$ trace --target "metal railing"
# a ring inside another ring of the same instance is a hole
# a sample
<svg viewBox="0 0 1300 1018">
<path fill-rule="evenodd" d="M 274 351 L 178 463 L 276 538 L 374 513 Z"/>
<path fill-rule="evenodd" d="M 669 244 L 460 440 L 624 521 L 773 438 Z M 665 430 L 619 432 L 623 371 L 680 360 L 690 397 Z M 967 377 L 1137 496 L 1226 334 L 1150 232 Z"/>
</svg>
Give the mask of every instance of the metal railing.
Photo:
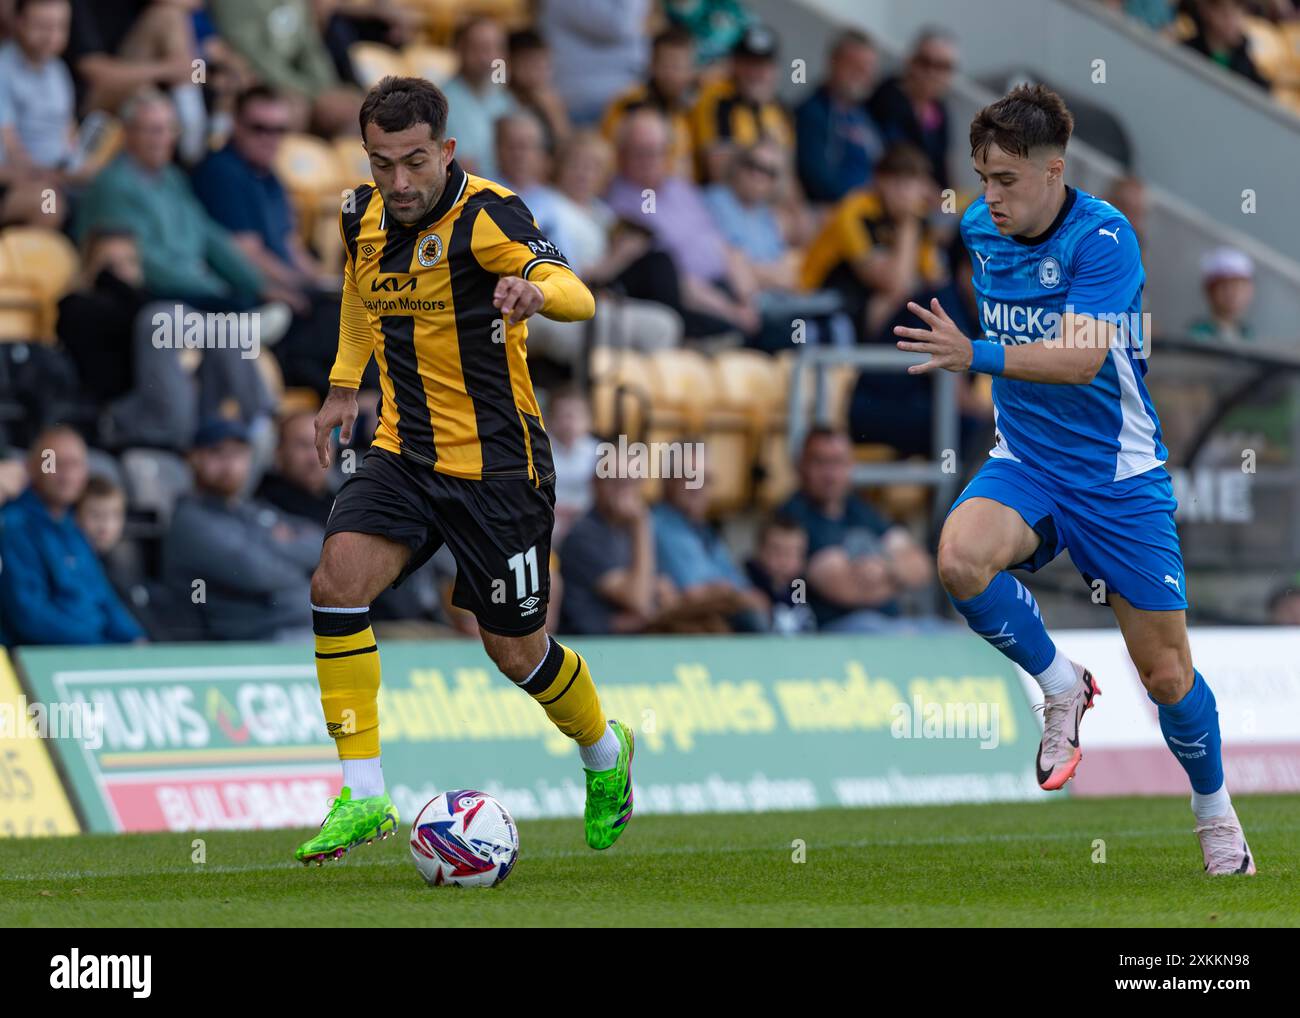
<svg viewBox="0 0 1300 1018">
<path fill-rule="evenodd" d="M 951 371 L 939 370 L 932 373 L 932 458 L 927 461 L 856 463 L 852 475 L 855 485 L 921 484 L 933 487 L 932 523 L 936 523 L 951 503 L 961 477 L 959 413 L 956 392 L 957 378 Z M 811 417 L 813 425 L 842 427 L 845 423 L 830 420 L 828 370 L 846 364 L 875 371 L 904 373 L 909 366 L 924 362 L 926 357 L 883 346 L 840 348 L 809 346 L 802 350 L 793 365 L 787 428 L 790 454 L 797 457 L 810 426 L 806 379 L 808 371 L 813 373 Z"/>
</svg>

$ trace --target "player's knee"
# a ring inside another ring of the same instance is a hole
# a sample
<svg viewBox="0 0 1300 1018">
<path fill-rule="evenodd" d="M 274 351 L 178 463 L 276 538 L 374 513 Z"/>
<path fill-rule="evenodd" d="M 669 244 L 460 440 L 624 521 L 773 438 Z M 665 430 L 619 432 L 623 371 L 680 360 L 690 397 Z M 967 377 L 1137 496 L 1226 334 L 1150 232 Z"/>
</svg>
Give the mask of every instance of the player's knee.
<svg viewBox="0 0 1300 1018">
<path fill-rule="evenodd" d="M 549 642 L 544 632 L 526 637 L 504 637 L 479 630 L 485 651 L 501 673 L 512 681 L 521 682 L 535 670 L 548 651 Z"/>
<path fill-rule="evenodd" d="M 1157 702 L 1168 704 L 1177 703 L 1188 693 L 1193 681 L 1193 671 L 1191 665 L 1177 649 L 1171 648 L 1151 655 L 1148 660 L 1138 663 L 1138 672 L 1144 687 Z"/>
<path fill-rule="evenodd" d="M 955 599 L 966 600 L 976 596 L 984 590 L 992 579 L 993 571 L 983 557 L 957 541 L 941 541 L 937 555 L 937 567 L 940 579 L 944 587 Z"/>
<path fill-rule="evenodd" d="M 323 560 L 313 573 L 311 583 L 311 603 L 319 607 L 358 607 L 363 603 L 358 599 L 362 595 L 355 589 L 356 583 L 334 567 L 327 561 Z"/>
</svg>

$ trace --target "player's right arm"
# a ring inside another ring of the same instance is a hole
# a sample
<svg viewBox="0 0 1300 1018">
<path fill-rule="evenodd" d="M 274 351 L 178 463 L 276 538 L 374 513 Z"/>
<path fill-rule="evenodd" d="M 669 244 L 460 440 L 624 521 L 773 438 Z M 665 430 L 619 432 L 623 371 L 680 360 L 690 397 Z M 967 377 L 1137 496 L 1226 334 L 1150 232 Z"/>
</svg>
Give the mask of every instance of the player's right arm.
<svg viewBox="0 0 1300 1018">
<path fill-rule="evenodd" d="M 315 419 L 315 439 L 319 463 L 323 469 L 330 466 L 330 435 L 335 427 L 340 428 L 340 440 L 344 445 L 351 441 L 352 429 L 358 414 L 357 393 L 362 376 L 373 351 L 373 330 L 356 285 L 352 259 L 348 257 L 345 268 L 340 313 L 339 343 L 335 361 L 330 373 L 330 390 Z"/>
</svg>

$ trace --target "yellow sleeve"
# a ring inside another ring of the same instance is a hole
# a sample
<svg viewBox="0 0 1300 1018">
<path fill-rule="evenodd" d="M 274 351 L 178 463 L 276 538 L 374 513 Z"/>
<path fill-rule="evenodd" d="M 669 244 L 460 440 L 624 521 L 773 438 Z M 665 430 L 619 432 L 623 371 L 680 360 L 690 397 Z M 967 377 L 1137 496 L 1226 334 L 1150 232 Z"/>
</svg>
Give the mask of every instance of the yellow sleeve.
<svg viewBox="0 0 1300 1018">
<path fill-rule="evenodd" d="M 589 289 L 573 272 L 566 267 L 551 263 L 537 265 L 527 278 L 541 289 L 544 299 L 541 313 L 548 318 L 558 321 L 583 321 L 592 318 L 595 312 L 594 298 Z"/>
<path fill-rule="evenodd" d="M 480 210 L 474 223 L 471 244 L 475 258 L 485 270 L 500 277 L 517 276 L 537 284 L 544 294 L 543 315 L 561 321 L 588 320 L 594 313 L 594 299 L 585 285 L 570 269 L 562 252 L 542 234 L 521 200 L 512 195 L 499 203 L 486 205 Z"/>
<path fill-rule="evenodd" d="M 374 335 L 369 318 L 356 286 L 352 258 L 347 258 L 345 267 L 341 306 L 338 350 L 329 378 L 330 384 L 353 389 L 359 388 L 362 376 L 373 352 Z"/>
</svg>

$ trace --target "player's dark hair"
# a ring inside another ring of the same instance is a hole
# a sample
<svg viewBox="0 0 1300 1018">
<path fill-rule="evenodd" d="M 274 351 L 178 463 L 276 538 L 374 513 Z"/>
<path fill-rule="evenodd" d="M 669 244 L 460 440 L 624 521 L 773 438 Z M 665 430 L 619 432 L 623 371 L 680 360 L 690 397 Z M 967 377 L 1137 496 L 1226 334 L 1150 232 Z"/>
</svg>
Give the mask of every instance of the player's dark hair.
<svg viewBox="0 0 1300 1018">
<path fill-rule="evenodd" d="M 688 30 L 679 25 L 671 25 L 655 35 L 652 44 L 652 52 L 658 51 L 663 46 L 694 49 L 695 43 L 694 38 Z"/>
<path fill-rule="evenodd" d="M 367 125 L 373 121 L 385 132 L 391 133 L 405 130 L 417 124 L 428 123 L 433 139 L 441 141 L 445 135 L 448 111 L 448 100 L 437 86 L 422 78 L 387 76 L 371 89 L 362 104 L 360 114 L 360 125 L 363 139 Z"/>
<path fill-rule="evenodd" d="M 283 97 L 273 88 L 265 84 L 258 83 L 247 87 L 240 91 L 236 99 L 235 108 L 235 115 L 237 119 L 242 117 L 247 107 L 256 102 L 280 102 Z"/>
<path fill-rule="evenodd" d="M 1072 132 L 1075 121 L 1061 97 L 1046 86 L 1023 84 L 1014 88 L 1001 99 L 981 110 L 972 121 L 970 131 L 971 155 L 977 158 L 984 157 L 993 144 L 1007 152 L 1025 159 L 1036 148 L 1047 146 L 1064 151 Z"/>
<path fill-rule="evenodd" d="M 915 177 L 924 177 L 933 175 L 933 166 L 928 156 L 917 146 L 904 142 L 897 142 L 890 145 L 876 164 L 874 171 L 876 176 Z"/>
</svg>

